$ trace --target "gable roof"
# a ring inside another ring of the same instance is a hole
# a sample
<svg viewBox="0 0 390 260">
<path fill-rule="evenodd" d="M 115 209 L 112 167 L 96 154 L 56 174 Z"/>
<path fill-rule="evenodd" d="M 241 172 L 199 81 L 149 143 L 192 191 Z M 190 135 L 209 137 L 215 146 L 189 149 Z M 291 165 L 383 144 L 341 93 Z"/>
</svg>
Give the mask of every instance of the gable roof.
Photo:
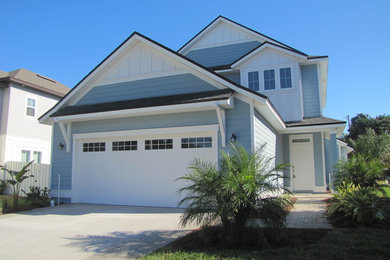
<svg viewBox="0 0 390 260">
<path fill-rule="evenodd" d="M 266 39 L 265 41 L 271 42 L 277 45 L 279 45 L 294 51 L 303 55 L 308 55 L 288 45 L 274 39 L 266 35 L 254 30 L 234 21 L 221 15 L 220 15 L 210 23 L 198 33 L 193 37 L 178 50 L 179 53 L 181 53 L 187 49 L 191 45 L 202 35 L 206 32 L 210 30 L 217 24 L 220 22 L 224 22 L 234 26 L 247 32 L 253 35 L 257 35 L 259 37 Z"/>
<path fill-rule="evenodd" d="M 58 97 L 63 97 L 68 93 L 70 89 L 66 86 L 57 81 L 23 68 L 15 70 L 8 73 L 0 70 L 0 82 L 14 82 L 28 87 L 34 89 L 47 93 L 51 94 Z"/>
<path fill-rule="evenodd" d="M 266 106 L 265 112 L 269 113 L 269 116 L 273 115 L 273 123 L 278 125 L 279 128 L 285 128 L 284 122 L 283 120 L 268 98 L 268 97 L 255 91 L 251 90 L 240 85 L 207 68 L 186 57 L 159 43 L 137 32 L 134 32 L 101 62 L 79 82 L 76 86 L 53 107 L 38 119 L 42 123 L 52 114 L 61 108 L 69 99 L 75 93 L 80 89 L 87 80 L 93 78 L 105 64 L 111 60 L 113 56 L 133 40 L 138 40 L 153 47 L 158 49 L 168 55 L 172 56 L 184 64 L 184 63 L 193 69 L 214 80 L 218 81 L 226 87 L 235 90 L 236 92 L 255 100 Z"/>
</svg>

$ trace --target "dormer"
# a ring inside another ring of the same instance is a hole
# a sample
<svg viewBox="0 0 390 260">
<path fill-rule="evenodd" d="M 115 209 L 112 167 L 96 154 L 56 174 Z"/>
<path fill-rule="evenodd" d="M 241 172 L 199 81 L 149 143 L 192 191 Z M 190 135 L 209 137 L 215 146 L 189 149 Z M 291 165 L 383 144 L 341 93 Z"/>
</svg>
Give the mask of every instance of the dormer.
<svg viewBox="0 0 390 260">
<path fill-rule="evenodd" d="M 282 117 L 287 122 L 301 121 L 306 118 L 322 116 L 322 110 L 325 106 L 326 100 L 326 93 L 328 62 L 328 56 L 310 56 L 287 45 L 226 18 L 219 16 L 182 47 L 178 52 L 212 70 L 241 85 L 268 96 Z"/>
</svg>

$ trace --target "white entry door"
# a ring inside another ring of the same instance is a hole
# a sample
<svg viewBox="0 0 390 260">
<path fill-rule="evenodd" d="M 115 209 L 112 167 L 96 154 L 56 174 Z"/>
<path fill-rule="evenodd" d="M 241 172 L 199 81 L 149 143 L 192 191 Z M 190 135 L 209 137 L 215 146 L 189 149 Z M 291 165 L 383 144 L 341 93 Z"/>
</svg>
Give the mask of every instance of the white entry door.
<svg viewBox="0 0 390 260">
<path fill-rule="evenodd" d="M 290 137 L 290 158 L 291 169 L 290 171 L 291 175 L 292 191 L 313 191 L 314 185 L 314 176 L 315 172 L 314 163 L 314 158 L 313 139 L 312 135 L 295 135 Z"/>
</svg>

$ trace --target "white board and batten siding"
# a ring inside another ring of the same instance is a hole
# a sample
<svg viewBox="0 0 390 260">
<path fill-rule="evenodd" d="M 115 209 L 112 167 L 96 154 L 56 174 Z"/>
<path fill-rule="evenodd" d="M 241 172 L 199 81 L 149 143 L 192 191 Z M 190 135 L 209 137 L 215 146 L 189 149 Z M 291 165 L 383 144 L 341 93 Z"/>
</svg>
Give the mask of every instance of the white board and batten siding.
<svg viewBox="0 0 390 260">
<path fill-rule="evenodd" d="M 127 50 L 123 56 L 118 57 L 118 61 L 113 65 L 108 68 L 106 72 L 104 72 L 95 85 L 109 84 L 153 77 L 173 75 L 188 73 L 184 66 L 180 65 L 178 62 L 167 56 L 144 44 L 136 44 L 135 46 L 131 46 L 131 49 Z"/>
<path fill-rule="evenodd" d="M 194 44 L 190 50 L 198 49 L 207 48 L 211 47 L 242 42 L 252 41 L 257 40 L 248 33 L 242 30 L 239 30 L 231 25 L 221 22 L 216 25 L 212 30 L 207 33 L 196 42 Z"/>
<path fill-rule="evenodd" d="M 32 175 L 35 177 L 28 178 L 23 181 L 21 185 L 21 191 L 30 192 L 30 186 L 37 186 L 43 188 L 48 187 L 50 190 L 51 178 L 50 164 L 34 164 L 34 163 L 27 168 L 30 170 L 26 175 Z M 5 163 L 4 167 L 10 170 L 18 171 L 22 169 L 27 163 L 14 161 L 10 161 Z M 3 180 L 11 179 L 10 175 L 4 171 L 1 170 L 0 179 Z M 9 186 L 5 193 L 12 194 L 12 187 Z M 24 196 L 25 194 L 22 192 L 18 195 Z"/>
<path fill-rule="evenodd" d="M 240 67 L 240 77 L 242 85 L 248 87 L 248 72 L 258 71 L 259 75 L 259 92 L 269 97 L 272 103 L 276 108 L 284 121 L 300 121 L 303 117 L 303 111 L 301 87 L 299 62 L 297 58 L 281 52 L 267 48 L 245 62 Z M 291 68 L 292 84 L 292 88 L 284 89 L 280 89 L 280 82 L 279 69 L 281 68 Z M 275 71 L 275 90 L 264 90 L 264 75 L 263 70 L 274 69 Z"/>
</svg>

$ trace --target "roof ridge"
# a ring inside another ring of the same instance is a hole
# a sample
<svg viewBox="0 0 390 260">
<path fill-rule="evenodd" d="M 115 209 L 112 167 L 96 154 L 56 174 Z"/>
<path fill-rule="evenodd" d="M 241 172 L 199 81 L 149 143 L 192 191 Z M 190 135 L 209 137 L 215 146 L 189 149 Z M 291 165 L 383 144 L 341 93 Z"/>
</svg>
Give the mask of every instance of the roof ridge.
<svg viewBox="0 0 390 260">
<path fill-rule="evenodd" d="M 304 55 L 308 56 L 307 54 L 292 47 L 275 39 L 257 31 L 248 27 L 244 25 L 234 21 L 222 15 L 220 15 L 216 18 L 200 31 L 188 41 L 181 47 L 179 48 L 177 52 L 179 52 L 184 48 L 198 36 L 209 27 L 219 19 L 224 19 L 236 25 L 254 33 L 266 38 L 279 44 L 287 48 Z"/>
</svg>

